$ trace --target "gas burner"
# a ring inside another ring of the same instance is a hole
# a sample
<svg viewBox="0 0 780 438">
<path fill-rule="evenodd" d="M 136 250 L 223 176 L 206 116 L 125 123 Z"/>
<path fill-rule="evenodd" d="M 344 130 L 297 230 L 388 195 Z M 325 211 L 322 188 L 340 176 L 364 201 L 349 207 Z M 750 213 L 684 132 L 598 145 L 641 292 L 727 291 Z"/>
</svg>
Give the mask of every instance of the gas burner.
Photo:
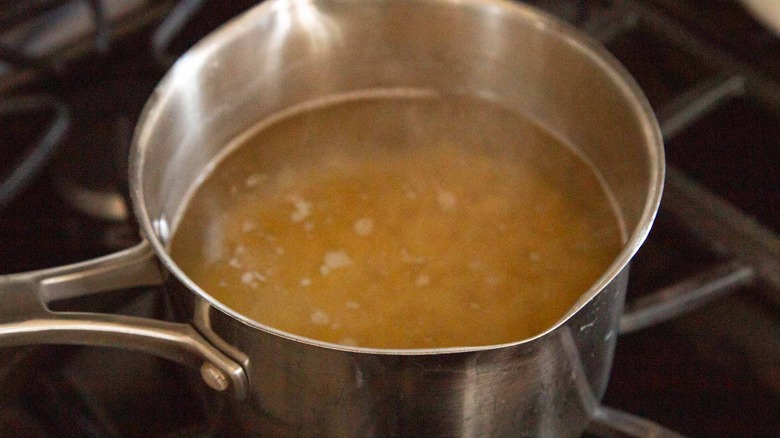
<svg viewBox="0 0 780 438">
<path fill-rule="evenodd" d="M 63 103 L 49 96 L 43 95 L 17 96 L 0 99 L 0 120 L 13 124 L 15 128 L 21 128 L 19 132 L 4 132 L 6 137 L 4 144 L 21 145 L 20 151 L 9 148 L 5 152 L 17 156 L 5 162 L 10 164 L 7 169 L 0 168 L 0 210 L 8 206 L 21 191 L 36 178 L 60 146 L 70 124 L 70 112 Z M 41 113 L 50 113 L 47 120 L 40 122 Z M 42 131 L 39 126 L 45 126 Z"/>
<path fill-rule="evenodd" d="M 93 54 L 107 54 L 113 43 L 135 33 L 158 20 L 172 8 L 172 0 L 37 0 L 22 2 L 15 5 L 3 4 L 0 14 L 0 56 L 0 93 L 7 92 L 51 76 L 63 76 L 69 74 L 69 64 Z"/>
</svg>

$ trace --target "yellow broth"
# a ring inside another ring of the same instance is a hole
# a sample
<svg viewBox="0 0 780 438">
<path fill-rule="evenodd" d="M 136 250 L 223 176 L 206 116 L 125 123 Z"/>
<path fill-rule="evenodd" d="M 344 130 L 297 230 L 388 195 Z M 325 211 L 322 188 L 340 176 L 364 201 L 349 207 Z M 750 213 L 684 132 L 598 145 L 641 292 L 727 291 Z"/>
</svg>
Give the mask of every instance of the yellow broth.
<svg viewBox="0 0 780 438">
<path fill-rule="evenodd" d="M 377 348 L 428 348 L 489 345 L 517 341 L 539 334 L 556 323 L 585 291 L 603 274 L 621 248 L 621 231 L 612 203 L 594 171 L 577 153 L 529 120 L 489 102 L 468 97 L 386 96 L 323 104 L 293 112 L 244 137 L 234 151 L 221 160 L 194 193 L 180 221 L 171 244 L 172 258 L 200 288 L 233 310 L 267 326 L 312 339 L 347 345 Z"/>
</svg>

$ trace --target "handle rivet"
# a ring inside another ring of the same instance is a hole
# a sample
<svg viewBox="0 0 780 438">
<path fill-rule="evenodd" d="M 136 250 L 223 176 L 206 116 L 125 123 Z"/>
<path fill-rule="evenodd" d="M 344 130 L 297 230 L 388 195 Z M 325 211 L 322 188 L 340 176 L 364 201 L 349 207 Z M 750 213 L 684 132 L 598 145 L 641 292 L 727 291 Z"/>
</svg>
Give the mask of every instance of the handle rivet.
<svg viewBox="0 0 780 438">
<path fill-rule="evenodd" d="M 209 362 L 205 362 L 200 368 L 201 376 L 206 384 L 211 388 L 217 391 L 225 391 L 230 385 L 229 381 L 226 375 L 213 364 Z"/>
</svg>

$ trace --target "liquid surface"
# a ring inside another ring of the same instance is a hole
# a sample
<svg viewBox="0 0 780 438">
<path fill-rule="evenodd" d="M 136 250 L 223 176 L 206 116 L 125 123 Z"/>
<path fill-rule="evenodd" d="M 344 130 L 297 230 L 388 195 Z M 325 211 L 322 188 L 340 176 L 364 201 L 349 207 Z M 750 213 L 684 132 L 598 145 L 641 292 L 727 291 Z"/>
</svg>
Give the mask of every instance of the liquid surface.
<svg viewBox="0 0 780 438">
<path fill-rule="evenodd" d="M 274 328 L 305 337 L 339 344 L 378 348 L 428 348 L 488 345 L 517 341 L 539 334 L 557 321 L 606 269 L 621 249 L 621 234 L 612 206 L 594 173 L 576 154 L 534 124 L 493 104 L 468 98 L 420 98 L 370 99 L 337 103 L 287 116 L 250 136 L 215 168 L 192 198 L 170 245 L 173 259 L 191 279 L 219 301 L 247 317 Z"/>
</svg>

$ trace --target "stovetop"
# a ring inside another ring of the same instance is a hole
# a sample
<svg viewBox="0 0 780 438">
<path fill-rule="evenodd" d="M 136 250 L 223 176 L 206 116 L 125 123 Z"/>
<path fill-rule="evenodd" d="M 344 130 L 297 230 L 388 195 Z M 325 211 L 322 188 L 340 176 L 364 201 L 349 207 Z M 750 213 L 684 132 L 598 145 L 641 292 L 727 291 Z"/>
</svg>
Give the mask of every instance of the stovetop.
<svg viewBox="0 0 780 438">
<path fill-rule="evenodd" d="M 727 437 L 780 436 L 780 198 L 776 194 L 780 183 L 780 39 L 761 26 L 734 1 L 539 0 L 531 2 L 581 27 L 604 44 L 629 69 L 644 90 L 661 120 L 670 168 L 661 210 L 651 235 L 632 263 L 627 306 L 604 405 L 647 419 L 686 436 Z M 211 29 L 249 6 L 251 2 L 120 0 L 91 1 L 37 0 L 15 7 L 2 4 L 0 29 L 52 13 L 69 3 L 81 3 L 86 18 L 82 34 L 39 42 L 30 26 L 15 33 L 0 31 L 0 177 L 0 274 L 30 270 L 83 260 L 130 246 L 138 240 L 137 228 L 126 212 L 126 160 L 131 131 L 143 103 L 174 58 Z M 203 389 L 195 372 L 141 353 L 59 345 L 0 349 L 0 436 L 219 436 L 226 430 L 219 397 Z M 62 303 L 63 308 L 166 317 L 166 300 L 154 290 L 139 289 L 109 294 L 88 302 Z M 638 431 L 607 431 L 594 425 L 589 436 L 653 436 L 637 422 Z M 16 183 L 5 184 L 11 174 Z"/>
</svg>

